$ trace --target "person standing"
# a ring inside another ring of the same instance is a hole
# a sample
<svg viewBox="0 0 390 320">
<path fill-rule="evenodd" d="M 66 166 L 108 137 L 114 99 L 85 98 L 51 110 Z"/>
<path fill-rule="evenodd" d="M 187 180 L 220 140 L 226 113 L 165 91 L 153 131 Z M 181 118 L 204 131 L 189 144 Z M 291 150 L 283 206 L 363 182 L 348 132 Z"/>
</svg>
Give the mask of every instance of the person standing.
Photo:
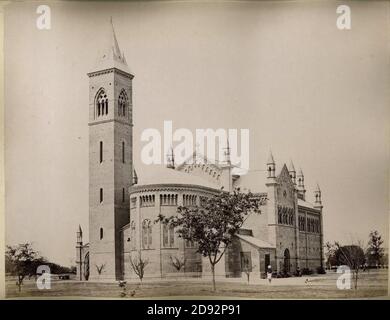
<svg viewBox="0 0 390 320">
<path fill-rule="evenodd" d="M 271 265 L 268 265 L 267 272 L 267 278 L 269 282 L 270 284 L 272 280 L 272 269 Z"/>
</svg>

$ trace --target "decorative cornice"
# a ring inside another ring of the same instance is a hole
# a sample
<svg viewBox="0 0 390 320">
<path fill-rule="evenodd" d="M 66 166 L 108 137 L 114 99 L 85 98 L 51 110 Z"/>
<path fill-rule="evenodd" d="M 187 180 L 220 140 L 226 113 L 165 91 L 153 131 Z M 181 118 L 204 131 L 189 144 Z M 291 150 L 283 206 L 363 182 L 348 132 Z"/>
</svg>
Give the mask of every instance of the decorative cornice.
<svg viewBox="0 0 390 320">
<path fill-rule="evenodd" d="M 98 76 L 100 75 L 114 72 L 124 76 L 125 77 L 129 78 L 131 81 L 134 77 L 135 76 L 131 74 L 123 71 L 117 68 L 113 67 L 113 68 L 106 69 L 97 71 L 95 71 L 87 73 L 88 76 L 91 77 Z"/>
<path fill-rule="evenodd" d="M 98 125 L 99 124 L 111 122 L 115 122 L 132 127 L 133 127 L 133 124 L 131 123 L 126 122 L 121 120 L 115 119 L 108 119 L 106 120 L 96 121 L 88 123 L 88 126 Z"/>
<path fill-rule="evenodd" d="M 147 185 L 133 186 L 129 188 L 129 194 L 148 192 L 156 192 L 169 190 L 170 191 L 189 191 L 205 193 L 212 194 L 216 194 L 220 192 L 220 191 L 221 190 L 208 187 L 196 185 L 188 184 L 180 184 L 163 183 L 159 184 L 153 184 Z"/>
<path fill-rule="evenodd" d="M 321 214 L 321 210 L 319 210 L 317 209 L 304 206 L 298 205 L 298 212 L 299 210 L 300 209 L 304 211 L 307 211 L 307 213 Z"/>
</svg>

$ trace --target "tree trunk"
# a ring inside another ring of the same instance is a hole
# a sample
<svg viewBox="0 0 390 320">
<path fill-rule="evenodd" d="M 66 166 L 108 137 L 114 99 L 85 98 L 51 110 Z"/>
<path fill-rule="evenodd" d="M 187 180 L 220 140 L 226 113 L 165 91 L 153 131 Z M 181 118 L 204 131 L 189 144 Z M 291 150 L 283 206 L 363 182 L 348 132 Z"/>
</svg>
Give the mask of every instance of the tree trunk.
<svg viewBox="0 0 390 320">
<path fill-rule="evenodd" d="M 355 275 L 355 290 L 357 290 L 358 282 L 358 270 L 356 270 Z"/>
<path fill-rule="evenodd" d="M 213 289 L 214 293 L 216 291 L 216 287 L 215 276 L 215 265 L 213 264 L 211 264 L 212 277 Z"/>
<path fill-rule="evenodd" d="M 17 283 L 19 292 L 21 292 L 21 288 L 23 279 L 19 274 L 18 278 L 18 282 Z"/>
</svg>

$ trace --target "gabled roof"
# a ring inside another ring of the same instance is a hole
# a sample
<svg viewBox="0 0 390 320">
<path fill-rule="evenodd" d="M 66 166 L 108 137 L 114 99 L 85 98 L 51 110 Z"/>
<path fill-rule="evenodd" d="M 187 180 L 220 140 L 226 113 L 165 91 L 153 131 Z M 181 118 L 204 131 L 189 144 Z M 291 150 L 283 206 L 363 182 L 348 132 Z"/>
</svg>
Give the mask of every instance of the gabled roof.
<svg viewBox="0 0 390 320">
<path fill-rule="evenodd" d="M 267 242 L 260 239 L 256 238 L 252 236 L 246 235 L 236 234 L 237 237 L 242 240 L 258 248 L 274 248 L 276 247 Z"/>
<path fill-rule="evenodd" d="M 286 165 L 287 164 L 284 164 L 280 172 L 277 176 L 277 182 L 279 183 L 284 182 L 291 185 L 292 188 L 294 185 L 291 178 L 289 171 Z"/>
<path fill-rule="evenodd" d="M 176 170 L 180 170 L 184 168 L 185 166 L 193 164 L 207 164 L 213 166 L 217 169 L 221 170 L 223 168 L 218 160 L 210 159 L 205 156 L 198 151 L 196 149 L 190 157 L 189 157 L 176 167 Z"/>
</svg>

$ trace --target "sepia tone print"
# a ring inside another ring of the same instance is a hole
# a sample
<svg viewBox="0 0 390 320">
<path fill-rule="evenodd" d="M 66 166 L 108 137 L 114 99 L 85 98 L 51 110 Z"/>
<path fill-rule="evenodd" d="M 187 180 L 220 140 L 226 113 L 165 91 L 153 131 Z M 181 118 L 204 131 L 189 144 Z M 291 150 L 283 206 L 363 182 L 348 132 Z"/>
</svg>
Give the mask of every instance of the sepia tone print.
<svg viewBox="0 0 390 320">
<path fill-rule="evenodd" d="M 41 7 L 31 3 L 15 3 L 5 7 L 6 155 L 6 229 L 5 276 L 7 297 L 108 297 L 120 298 L 187 297 L 300 298 L 367 298 L 388 296 L 388 138 L 388 110 L 390 77 L 383 67 L 389 50 L 384 44 L 388 19 L 382 9 L 390 10 L 387 3 L 352 3 L 339 8 L 336 4 L 299 2 L 167 3 L 152 1 L 148 3 L 58 3 Z M 331 48 L 327 59 L 318 47 L 321 36 Z M 22 35 L 17 29 L 17 21 L 26 17 Z M 365 71 L 365 78 L 356 78 L 358 67 Z M 282 17 L 277 26 L 272 23 L 272 17 Z M 313 12 L 320 17 L 318 26 L 312 18 Z M 366 103 L 370 98 L 372 105 L 368 115 Z M 18 202 L 19 194 L 25 194 L 25 202 Z M 16 93 L 20 90 L 27 92 L 23 99 Z M 33 62 L 25 60 L 30 55 L 37 57 Z M 168 122 L 176 128 L 165 130 Z M 354 43 L 348 49 L 343 41 Z M 205 135 L 199 141 L 199 129 Z"/>
</svg>

